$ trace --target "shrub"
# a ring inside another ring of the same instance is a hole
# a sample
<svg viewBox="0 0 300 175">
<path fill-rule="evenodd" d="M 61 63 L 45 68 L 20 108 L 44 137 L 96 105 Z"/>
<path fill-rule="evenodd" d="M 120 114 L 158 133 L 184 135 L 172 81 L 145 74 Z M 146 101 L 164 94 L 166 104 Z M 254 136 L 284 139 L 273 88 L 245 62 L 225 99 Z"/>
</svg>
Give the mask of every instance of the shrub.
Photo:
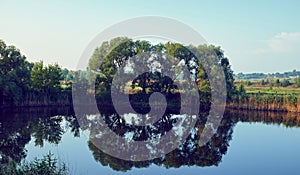
<svg viewBox="0 0 300 175">
<path fill-rule="evenodd" d="M 14 161 L 10 160 L 7 165 L 1 167 L 0 172 L 0 174 L 11 175 L 64 175 L 68 174 L 68 169 L 65 164 L 66 163 L 59 163 L 57 159 L 53 158 L 53 154 L 50 153 L 42 157 L 41 159 L 36 158 L 32 161 L 30 162 L 24 161 L 21 163 L 17 163 Z"/>
<path fill-rule="evenodd" d="M 288 79 L 284 79 L 281 84 L 284 88 L 285 87 L 290 86 L 290 83 Z"/>
</svg>

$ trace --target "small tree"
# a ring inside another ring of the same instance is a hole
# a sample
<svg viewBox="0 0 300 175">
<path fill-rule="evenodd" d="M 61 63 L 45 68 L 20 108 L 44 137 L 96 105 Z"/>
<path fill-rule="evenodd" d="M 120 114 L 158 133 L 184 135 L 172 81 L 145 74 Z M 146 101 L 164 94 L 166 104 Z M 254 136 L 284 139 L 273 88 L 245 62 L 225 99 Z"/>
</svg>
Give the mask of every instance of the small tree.
<svg viewBox="0 0 300 175">
<path fill-rule="evenodd" d="M 283 87 L 286 87 L 290 85 L 290 83 L 288 79 L 284 79 L 281 84 Z"/>
<path fill-rule="evenodd" d="M 58 92 L 60 89 L 60 82 L 63 78 L 62 75 L 62 71 L 60 67 L 56 64 L 52 65 L 44 66 L 42 61 L 35 63 L 31 72 L 31 74 L 32 88 L 37 91 L 41 92 L 45 92 L 49 93 L 54 92 Z"/>
<path fill-rule="evenodd" d="M 246 81 L 246 85 L 248 86 L 252 86 L 254 84 L 250 81 Z"/>
<path fill-rule="evenodd" d="M 277 87 L 281 86 L 279 85 L 281 84 L 279 79 L 276 79 L 275 82 L 275 86 Z"/>
<path fill-rule="evenodd" d="M 246 92 L 246 91 L 243 84 L 240 84 L 239 88 L 238 89 L 239 94 L 245 94 Z"/>
</svg>

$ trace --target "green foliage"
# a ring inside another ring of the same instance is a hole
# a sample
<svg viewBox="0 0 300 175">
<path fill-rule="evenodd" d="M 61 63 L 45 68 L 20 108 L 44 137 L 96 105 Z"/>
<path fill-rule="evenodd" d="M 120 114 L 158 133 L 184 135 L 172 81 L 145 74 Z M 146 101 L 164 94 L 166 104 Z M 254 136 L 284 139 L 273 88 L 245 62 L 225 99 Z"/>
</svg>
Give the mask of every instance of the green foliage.
<svg viewBox="0 0 300 175">
<path fill-rule="evenodd" d="M 246 91 L 243 84 L 240 84 L 239 89 L 238 87 L 238 92 L 241 94 L 246 93 Z"/>
<path fill-rule="evenodd" d="M 246 85 L 248 86 L 252 86 L 254 84 L 250 81 L 246 81 Z"/>
<path fill-rule="evenodd" d="M 296 86 L 299 87 L 300 87 L 300 78 L 297 78 L 296 81 Z"/>
<path fill-rule="evenodd" d="M 262 86 L 265 86 L 267 83 L 263 78 L 260 83 Z"/>
<path fill-rule="evenodd" d="M 55 94 L 52 96 L 56 97 L 56 93 L 63 92 L 70 92 L 72 75 L 66 68 L 62 71 L 60 67 L 56 64 L 44 66 L 42 61 L 34 64 L 26 61 L 26 57 L 22 55 L 20 51 L 14 46 L 7 46 L 4 41 L 0 40 L 0 106 L 5 105 L 22 105 L 24 101 L 29 100 L 29 94 L 38 94 L 40 93 L 49 95 L 50 93 Z M 62 84 L 63 86 L 64 89 L 62 89 Z"/>
<path fill-rule="evenodd" d="M 76 86 L 74 86 L 74 91 L 80 92 L 80 89 L 88 89 L 88 86 L 87 73 L 83 71 L 79 70 L 79 71 L 74 72 L 73 77 L 73 83 L 76 83 Z"/>
<path fill-rule="evenodd" d="M 291 83 L 290 82 L 288 79 L 284 79 L 281 83 L 281 86 L 284 87 L 290 86 Z"/>
<path fill-rule="evenodd" d="M 31 72 L 31 74 L 32 88 L 36 91 L 41 92 L 45 92 L 49 93 L 54 92 L 58 92 L 60 89 L 60 82 L 63 78 L 62 75 L 62 71 L 60 67 L 56 64 L 52 65 L 44 66 L 42 61 L 41 61 L 34 64 L 33 69 Z"/>
<path fill-rule="evenodd" d="M 287 97 L 287 101 L 289 104 L 297 106 L 297 101 L 298 99 L 296 95 L 294 94 L 291 94 L 287 95 L 286 99 Z"/>
<path fill-rule="evenodd" d="M 186 47 L 178 43 L 174 43 L 168 42 L 164 44 L 151 45 L 148 41 L 136 41 L 126 38 L 116 38 L 108 42 L 105 42 L 98 48 L 94 52 L 89 62 L 89 66 L 88 68 L 89 72 L 97 72 L 96 79 L 96 92 L 100 89 L 103 91 L 109 91 L 110 86 L 118 68 L 124 64 L 130 57 L 144 53 L 164 53 L 171 58 L 168 59 L 168 65 L 175 65 L 179 63 L 173 58 L 176 58 L 184 62 L 194 79 L 198 84 L 198 88 L 202 93 L 200 94 L 208 94 L 212 91 L 208 79 L 207 74 L 204 69 L 204 65 L 209 68 L 210 65 L 219 64 L 222 68 L 225 74 L 228 97 L 235 93 L 233 72 L 228 61 L 220 47 L 218 47 L 211 45 L 190 46 Z M 133 83 L 132 87 L 133 89 L 136 85 L 141 87 L 143 92 L 146 93 L 146 88 L 151 87 L 151 83 L 154 82 L 149 80 L 156 76 L 149 74 L 143 74 Z M 215 69 L 210 70 L 213 77 L 217 77 Z M 140 59 L 141 66 L 144 60 Z M 167 78 L 160 83 L 164 85 L 163 81 L 167 81 Z M 161 89 L 164 91 L 169 91 L 165 89 Z M 132 65 L 136 67 L 140 65 Z M 165 88 L 169 88 L 169 86 L 165 86 Z M 155 81 L 160 82 L 160 80 Z"/>
<path fill-rule="evenodd" d="M 32 64 L 26 61 L 26 57 L 22 55 L 18 49 L 16 47 L 12 46 L 8 46 L 3 42 L 5 41 L 0 40 L 0 96 L 3 95 L 12 97 L 14 103 L 19 103 L 22 99 L 23 93 L 29 89 L 30 85 L 30 72 L 32 68 Z"/>
<path fill-rule="evenodd" d="M 59 163 L 57 159 L 53 158 L 53 154 L 49 153 L 42 158 L 40 159 L 35 158 L 33 161 L 29 162 L 25 161 L 20 164 L 17 163 L 13 161 L 10 161 L 7 166 L 2 167 L 0 171 L 0 174 L 11 175 L 40 175 L 44 174 L 51 175 L 64 175 L 68 174 L 68 169 L 64 163 Z"/>
<path fill-rule="evenodd" d="M 106 65 L 103 61 L 108 54 L 111 54 L 109 53 L 114 51 L 112 50 L 121 44 L 122 43 L 128 42 L 132 41 L 128 39 L 123 37 L 113 38 L 110 42 L 103 42 L 101 46 L 97 48 L 96 49 L 93 54 L 89 61 L 89 65 L 88 67 L 89 71 L 94 71 L 98 72 L 101 67 L 109 66 L 109 64 L 107 62 Z M 116 52 L 113 53 L 116 54 Z"/>
<path fill-rule="evenodd" d="M 281 85 L 280 81 L 281 80 L 277 79 L 275 81 L 275 86 L 278 87 Z"/>
<path fill-rule="evenodd" d="M 247 96 L 246 91 L 244 86 L 245 85 L 241 84 L 240 85 L 238 88 L 238 94 L 241 98 L 243 101 Z"/>
<path fill-rule="evenodd" d="M 62 79 L 65 81 L 69 81 L 73 80 L 74 71 L 73 73 L 73 71 L 69 71 L 69 70 L 65 68 L 63 69 L 62 70 Z"/>
</svg>

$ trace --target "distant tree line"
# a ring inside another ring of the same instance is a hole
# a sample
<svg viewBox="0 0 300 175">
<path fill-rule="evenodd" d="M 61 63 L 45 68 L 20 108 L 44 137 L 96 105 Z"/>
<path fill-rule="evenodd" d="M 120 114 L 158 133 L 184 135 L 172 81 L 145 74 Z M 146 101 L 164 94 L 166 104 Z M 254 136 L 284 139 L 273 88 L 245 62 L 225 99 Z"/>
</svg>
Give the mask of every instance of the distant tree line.
<svg viewBox="0 0 300 175">
<path fill-rule="evenodd" d="M 270 87 L 270 88 L 275 87 L 295 87 L 299 88 L 300 86 L 300 76 L 299 78 L 289 79 L 270 79 L 252 80 L 244 80 L 236 81 L 236 84 L 242 84 L 249 87 L 253 86 Z"/>
<path fill-rule="evenodd" d="M 276 78 L 280 78 L 278 79 L 287 78 L 293 78 L 300 77 L 300 71 L 294 70 L 293 71 L 281 73 L 277 72 L 278 73 L 267 73 L 269 74 L 261 73 L 248 73 L 250 74 L 239 73 L 235 75 L 236 79 L 240 80 L 255 79 L 259 79 Z"/>
</svg>

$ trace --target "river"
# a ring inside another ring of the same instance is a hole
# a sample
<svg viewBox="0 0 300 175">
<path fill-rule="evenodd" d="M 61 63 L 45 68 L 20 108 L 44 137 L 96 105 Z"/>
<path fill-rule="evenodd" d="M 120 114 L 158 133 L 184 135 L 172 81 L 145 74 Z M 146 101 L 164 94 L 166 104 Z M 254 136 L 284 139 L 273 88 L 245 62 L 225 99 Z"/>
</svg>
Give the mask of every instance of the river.
<svg viewBox="0 0 300 175">
<path fill-rule="evenodd" d="M 300 118 L 299 114 L 287 113 L 276 113 L 266 112 L 226 110 L 221 123 L 216 133 L 207 144 L 201 147 L 197 146 L 197 137 L 188 137 L 187 139 L 189 144 L 183 144 L 173 151 L 162 157 L 151 160 L 139 161 L 138 162 L 122 160 L 107 154 L 96 146 L 91 139 L 93 135 L 88 127 L 81 126 L 73 112 L 72 108 L 64 107 L 59 108 L 32 108 L 10 109 L 2 109 L 0 113 L 0 163 L 4 164 L 9 158 L 18 162 L 25 160 L 32 160 L 36 157 L 41 157 L 50 152 L 61 162 L 65 162 L 68 167 L 71 174 L 88 174 L 92 175 L 97 174 L 109 175 L 120 174 L 139 174 L 148 175 L 159 174 L 163 175 L 202 174 L 270 174 L 297 174 L 299 165 L 300 151 L 299 147 L 300 143 Z M 105 110 L 100 113 L 107 120 L 111 122 L 116 122 L 116 116 L 113 110 Z M 125 127 L 118 127 L 114 131 L 122 134 L 130 132 L 130 124 L 126 124 Z M 146 136 L 157 134 L 158 131 L 151 130 L 151 134 Z M 166 114 L 166 117 L 171 117 L 175 114 Z M 196 125 L 202 126 L 201 122 Z M 140 139 L 141 135 L 135 138 Z"/>
</svg>

